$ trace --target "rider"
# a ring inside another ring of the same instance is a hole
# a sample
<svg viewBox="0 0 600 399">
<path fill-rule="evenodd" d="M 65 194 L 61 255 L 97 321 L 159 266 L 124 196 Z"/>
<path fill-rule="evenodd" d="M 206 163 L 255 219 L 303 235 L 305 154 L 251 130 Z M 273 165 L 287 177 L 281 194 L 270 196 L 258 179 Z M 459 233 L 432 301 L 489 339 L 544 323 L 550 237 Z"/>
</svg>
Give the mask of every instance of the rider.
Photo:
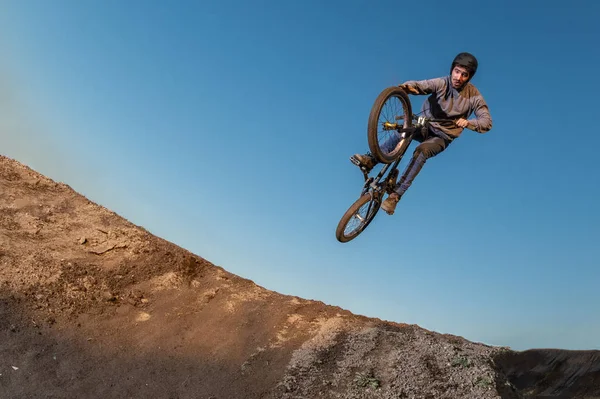
<svg viewBox="0 0 600 399">
<path fill-rule="evenodd" d="M 422 95 L 431 94 L 423 104 L 422 111 L 424 116 L 437 119 L 456 119 L 454 123 L 430 123 L 428 128 L 425 132 L 421 131 L 415 133 L 414 140 L 420 143 L 415 149 L 411 160 L 398 184 L 395 185 L 394 190 L 382 204 L 381 208 L 392 216 L 398 202 L 422 168 L 427 159 L 437 155 L 446 149 L 451 142 L 461 134 L 464 128 L 480 133 L 485 133 L 492 129 L 492 119 L 487 105 L 483 97 L 476 87 L 470 82 L 477 70 L 478 61 L 472 54 L 464 52 L 457 55 L 453 61 L 448 76 L 418 81 L 407 81 L 399 86 L 408 93 L 416 95 Z M 369 171 L 376 165 L 378 161 L 369 153 L 361 155 L 356 153 L 354 157 Z M 398 142 L 398 137 L 393 137 L 382 146 L 394 148 Z M 474 112 L 475 118 L 467 119 Z"/>
</svg>

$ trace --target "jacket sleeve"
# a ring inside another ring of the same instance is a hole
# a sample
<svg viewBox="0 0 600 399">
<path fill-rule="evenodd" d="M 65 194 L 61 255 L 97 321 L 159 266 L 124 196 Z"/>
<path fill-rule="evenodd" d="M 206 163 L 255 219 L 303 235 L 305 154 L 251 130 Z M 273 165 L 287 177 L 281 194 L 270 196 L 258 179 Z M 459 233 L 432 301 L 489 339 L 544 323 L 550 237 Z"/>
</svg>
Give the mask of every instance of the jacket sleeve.
<svg viewBox="0 0 600 399">
<path fill-rule="evenodd" d="M 473 103 L 473 110 L 475 117 L 468 120 L 469 124 L 469 129 L 479 133 L 485 133 L 491 130 L 493 124 L 490 112 L 487 104 L 481 95 L 479 95 L 474 98 Z"/>
<path fill-rule="evenodd" d="M 433 79 L 421 80 L 417 81 L 413 80 L 402 83 L 402 85 L 408 85 L 415 88 L 419 91 L 418 95 L 424 95 L 433 93 L 443 89 L 444 85 L 444 78 L 435 78 Z"/>
</svg>

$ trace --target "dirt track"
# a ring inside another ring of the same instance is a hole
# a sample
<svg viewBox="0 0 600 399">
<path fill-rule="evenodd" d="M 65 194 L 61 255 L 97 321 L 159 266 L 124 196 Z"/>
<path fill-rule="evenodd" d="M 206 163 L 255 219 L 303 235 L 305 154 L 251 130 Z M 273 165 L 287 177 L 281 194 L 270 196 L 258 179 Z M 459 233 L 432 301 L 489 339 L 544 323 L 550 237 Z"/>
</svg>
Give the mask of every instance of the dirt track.
<svg viewBox="0 0 600 399">
<path fill-rule="evenodd" d="M 269 291 L 214 265 L 200 257 L 155 236 L 73 191 L 69 186 L 54 182 L 11 159 L 0 156 L 0 398 L 447 398 L 516 398 L 527 392 L 538 394 L 554 389 L 545 375 L 530 372 L 541 365 L 554 363 L 534 353 L 518 353 L 467 341 L 463 338 L 431 332 L 414 325 L 404 325 L 358 316 L 339 308 Z M 597 351 L 586 358 L 561 351 L 563 369 L 551 369 L 565 377 L 553 379 L 566 392 L 600 396 Z"/>
</svg>

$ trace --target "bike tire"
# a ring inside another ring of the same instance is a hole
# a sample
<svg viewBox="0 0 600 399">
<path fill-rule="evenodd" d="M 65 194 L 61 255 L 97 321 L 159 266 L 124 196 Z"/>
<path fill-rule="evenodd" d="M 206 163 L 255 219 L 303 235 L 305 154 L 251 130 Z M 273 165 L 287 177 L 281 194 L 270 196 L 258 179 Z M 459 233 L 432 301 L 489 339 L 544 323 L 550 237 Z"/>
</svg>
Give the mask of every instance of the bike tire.
<svg viewBox="0 0 600 399">
<path fill-rule="evenodd" d="M 336 231 L 336 236 L 337 240 L 343 243 L 353 240 L 355 238 L 364 231 L 374 218 L 378 211 L 381 205 L 381 197 L 373 193 L 367 192 L 357 199 L 348 209 L 339 221 Z M 351 220 L 364 205 L 371 203 L 373 206 L 368 213 L 358 228 L 351 234 L 347 234 L 345 230 Z"/>
<path fill-rule="evenodd" d="M 393 86 L 385 89 L 379 94 L 374 103 L 371 110 L 368 121 L 367 133 L 368 137 L 368 144 L 372 155 L 381 163 L 388 164 L 394 161 L 405 152 L 412 138 L 408 137 L 400 140 L 392 152 L 387 152 L 381 148 L 378 128 L 381 114 L 384 106 L 387 101 L 393 97 L 398 99 L 402 105 L 403 119 L 404 122 L 403 127 L 408 128 L 412 126 L 412 107 L 408 95 L 403 89 L 397 86 Z M 396 123 L 396 118 L 392 121 L 387 122 Z"/>
</svg>

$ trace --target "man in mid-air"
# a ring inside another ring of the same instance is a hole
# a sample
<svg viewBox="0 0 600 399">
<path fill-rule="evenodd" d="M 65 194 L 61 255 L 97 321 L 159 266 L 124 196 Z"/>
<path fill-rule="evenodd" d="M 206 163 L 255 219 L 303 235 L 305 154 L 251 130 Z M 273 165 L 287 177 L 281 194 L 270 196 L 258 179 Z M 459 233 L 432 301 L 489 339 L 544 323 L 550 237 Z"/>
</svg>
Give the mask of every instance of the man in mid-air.
<svg viewBox="0 0 600 399">
<path fill-rule="evenodd" d="M 430 95 L 423 104 L 422 111 L 423 115 L 429 118 L 442 119 L 455 119 L 454 124 L 437 123 L 431 122 L 426 132 L 416 132 L 413 139 L 420 143 L 415 149 L 411 160 L 398 184 L 394 187 L 393 191 L 380 207 L 390 215 L 394 213 L 397 203 L 409 187 L 428 159 L 437 155 L 446 149 L 453 140 L 460 136 L 464 128 L 480 133 L 485 133 L 492 129 L 492 119 L 487 105 L 482 95 L 476 87 L 470 82 L 478 69 L 478 61 L 472 54 L 464 52 L 457 55 L 454 59 L 448 76 L 418 81 L 407 81 L 399 86 L 408 93 L 416 95 Z M 378 163 L 371 153 L 353 155 L 368 172 Z M 396 143 L 384 143 L 394 148 L 399 138 L 392 138 Z M 475 118 L 468 119 L 473 113 Z"/>
</svg>

